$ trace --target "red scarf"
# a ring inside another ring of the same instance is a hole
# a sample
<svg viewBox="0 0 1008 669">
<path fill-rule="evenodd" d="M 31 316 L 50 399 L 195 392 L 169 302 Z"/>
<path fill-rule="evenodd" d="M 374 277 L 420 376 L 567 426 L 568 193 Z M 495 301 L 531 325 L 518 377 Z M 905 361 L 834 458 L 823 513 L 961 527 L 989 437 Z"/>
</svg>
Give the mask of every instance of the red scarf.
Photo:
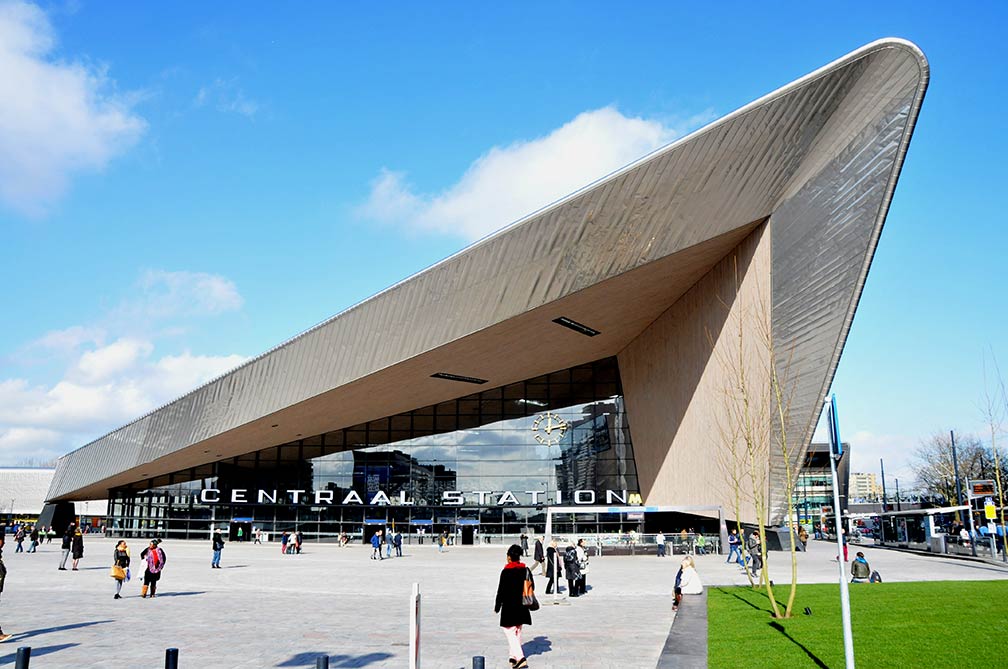
<svg viewBox="0 0 1008 669">
<path fill-rule="evenodd" d="M 523 569 L 527 567 L 525 564 L 519 561 L 520 562 L 507 562 L 503 569 L 515 569 L 519 568 Z"/>
</svg>

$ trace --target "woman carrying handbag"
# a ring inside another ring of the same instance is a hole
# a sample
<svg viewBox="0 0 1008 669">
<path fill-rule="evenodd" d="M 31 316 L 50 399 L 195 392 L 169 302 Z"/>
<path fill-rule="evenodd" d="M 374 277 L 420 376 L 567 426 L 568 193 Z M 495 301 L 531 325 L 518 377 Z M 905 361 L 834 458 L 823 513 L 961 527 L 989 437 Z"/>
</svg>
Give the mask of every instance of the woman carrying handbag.
<svg viewBox="0 0 1008 669">
<path fill-rule="evenodd" d="M 534 593 L 534 585 L 531 572 L 525 564 L 521 562 L 523 551 L 520 545 L 514 544 L 507 550 L 507 562 L 501 571 L 494 609 L 495 613 L 500 613 L 500 625 L 503 629 L 509 645 L 509 663 L 517 669 L 526 669 L 528 665 L 522 647 L 522 626 L 532 624 L 530 611 L 538 608 Z"/>
<path fill-rule="evenodd" d="M 116 582 L 116 591 L 114 599 L 121 599 L 121 591 L 124 581 L 128 580 L 129 576 L 130 556 L 129 550 L 125 540 L 120 540 L 115 547 L 113 557 L 113 563 L 110 575 Z"/>
</svg>

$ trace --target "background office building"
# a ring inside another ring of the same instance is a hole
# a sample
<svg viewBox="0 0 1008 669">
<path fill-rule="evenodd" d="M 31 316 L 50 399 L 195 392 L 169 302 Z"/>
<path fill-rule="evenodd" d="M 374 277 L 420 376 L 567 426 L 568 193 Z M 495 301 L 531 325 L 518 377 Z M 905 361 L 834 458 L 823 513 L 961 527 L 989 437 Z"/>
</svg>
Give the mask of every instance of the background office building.
<svg viewBox="0 0 1008 669">
<path fill-rule="evenodd" d="M 583 506 L 566 520 L 580 532 L 634 525 L 625 507 L 695 508 L 700 517 L 731 516 L 731 487 L 720 463 L 729 447 L 717 428 L 728 416 L 723 390 L 732 379 L 724 364 L 741 343 L 754 387 L 767 389 L 765 369 L 771 354 L 793 361 L 793 397 L 787 430 L 795 470 L 803 460 L 847 336 L 927 85 L 927 62 L 912 44 L 893 40 L 873 43 L 766 96 L 345 311 L 184 396 L 61 458 L 48 496 L 51 513 L 68 513 L 67 502 L 108 497 L 110 523 L 116 531 L 205 537 L 211 523 L 246 523 L 274 532 L 295 527 L 327 538 L 380 525 L 494 535 L 544 529 L 549 508 Z M 772 449 L 766 456 L 770 521 L 781 520 L 787 505 L 784 456 Z M 756 518 L 748 502 L 739 512 L 745 522 Z"/>
</svg>

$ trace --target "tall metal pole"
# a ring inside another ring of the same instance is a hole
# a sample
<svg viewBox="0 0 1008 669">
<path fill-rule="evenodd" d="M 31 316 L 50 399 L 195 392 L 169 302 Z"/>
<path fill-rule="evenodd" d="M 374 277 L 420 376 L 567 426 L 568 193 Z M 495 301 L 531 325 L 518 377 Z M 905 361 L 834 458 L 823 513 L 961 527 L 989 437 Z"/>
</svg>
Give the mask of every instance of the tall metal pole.
<svg viewBox="0 0 1008 669">
<path fill-rule="evenodd" d="M 897 510 L 900 511 L 902 510 L 901 505 L 900 490 L 899 492 L 898 478 L 895 479 L 896 490 Z"/>
<path fill-rule="evenodd" d="M 951 447 L 953 460 L 954 473 L 956 486 L 957 500 L 957 505 L 963 505 L 963 496 L 957 458 L 957 451 L 954 436 L 954 432 L 950 430 Z"/>
<path fill-rule="evenodd" d="M 840 506 L 839 487 L 836 464 L 842 455 L 842 443 L 840 439 L 838 421 L 836 413 L 836 401 L 834 395 L 828 401 L 830 456 L 834 508 L 836 521 L 836 532 L 838 551 L 837 557 L 839 582 L 840 587 L 842 620 L 846 669 L 855 669 L 855 663 L 850 613 L 850 606 L 848 585 L 845 568 L 846 564 L 842 558 L 843 554 L 842 513 Z"/>
<path fill-rule="evenodd" d="M 887 511 L 887 498 L 885 478 L 884 469 L 884 461 L 880 457 L 880 461 L 882 484 L 882 510 L 883 512 Z"/>
</svg>

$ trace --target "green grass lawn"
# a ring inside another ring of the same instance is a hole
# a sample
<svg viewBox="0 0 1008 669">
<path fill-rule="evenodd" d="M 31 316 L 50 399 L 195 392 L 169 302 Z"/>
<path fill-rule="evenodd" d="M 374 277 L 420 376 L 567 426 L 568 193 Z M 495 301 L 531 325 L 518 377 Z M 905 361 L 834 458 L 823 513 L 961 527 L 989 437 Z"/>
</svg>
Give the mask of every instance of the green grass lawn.
<svg viewBox="0 0 1008 669">
<path fill-rule="evenodd" d="M 850 584 L 850 596 L 855 658 L 858 668 L 897 667 L 904 669 L 925 667 L 1008 667 L 1008 654 L 1003 637 L 1008 628 L 1008 581 L 940 582 L 915 583 Z M 708 634 L 709 666 L 713 669 L 736 667 L 828 667 L 832 669 L 844 667 L 843 637 L 840 616 L 839 585 L 799 585 L 792 619 L 773 620 L 765 593 L 745 587 L 708 588 Z M 778 601 L 786 600 L 789 588 L 779 584 L 773 589 Z M 802 614 L 805 607 L 811 608 L 812 616 Z"/>
</svg>

